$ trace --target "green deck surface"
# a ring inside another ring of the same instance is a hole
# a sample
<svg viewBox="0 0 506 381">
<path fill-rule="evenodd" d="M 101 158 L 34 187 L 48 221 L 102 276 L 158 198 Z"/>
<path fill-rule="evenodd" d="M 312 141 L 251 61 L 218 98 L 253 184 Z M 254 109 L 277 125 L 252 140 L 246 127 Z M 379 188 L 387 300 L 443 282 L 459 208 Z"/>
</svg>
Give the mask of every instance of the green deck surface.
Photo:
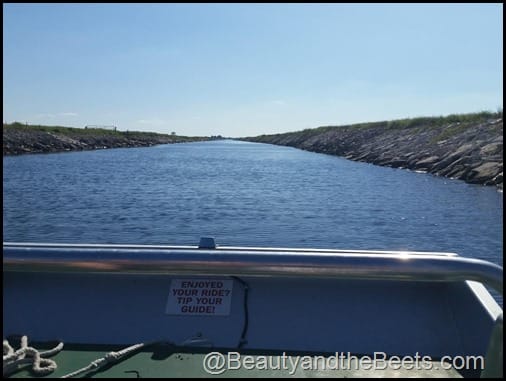
<svg viewBox="0 0 506 381">
<path fill-rule="evenodd" d="M 368 369 L 367 365 L 357 370 L 358 362 L 363 357 L 357 356 L 358 361 L 354 360 L 348 363 L 345 369 L 336 370 L 335 361 L 330 369 L 324 369 L 323 362 L 334 354 L 318 354 L 287 353 L 283 363 L 283 352 L 264 351 L 230 350 L 230 352 L 240 352 L 243 360 L 249 355 L 246 367 L 254 369 L 243 368 L 227 370 L 219 375 L 212 375 L 205 371 L 203 364 L 206 354 L 217 351 L 227 356 L 227 350 L 176 347 L 166 344 L 159 344 L 146 347 L 112 364 L 108 364 L 99 370 L 91 371 L 77 377 L 112 378 L 176 378 L 199 377 L 231 377 L 235 378 L 250 377 L 335 377 L 339 378 L 370 377 L 384 377 L 393 378 L 400 377 L 433 378 L 462 377 L 462 374 L 453 369 L 448 370 L 438 369 L 440 365 L 439 361 L 432 361 L 432 369 L 410 370 L 394 366 L 379 370 Z M 45 377 L 60 377 L 84 367 L 111 351 L 119 351 L 125 347 L 116 346 L 67 344 L 61 352 L 51 358 L 57 363 L 57 370 Z M 34 377 L 30 364 L 22 366 L 19 371 L 10 376 L 14 378 Z M 29 345 L 41 350 L 53 347 L 43 344 L 29 343 Z M 265 361 L 270 355 L 272 359 L 272 369 L 265 369 L 268 365 Z M 318 369 L 313 368 L 309 361 L 315 364 L 319 361 Z M 297 360 L 298 355 L 299 362 L 296 367 L 292 366 Z M 256 360 L 256 369 L 252 362 Z M 237 362 L 231 364 L 236 367 Z"/>
</svg>

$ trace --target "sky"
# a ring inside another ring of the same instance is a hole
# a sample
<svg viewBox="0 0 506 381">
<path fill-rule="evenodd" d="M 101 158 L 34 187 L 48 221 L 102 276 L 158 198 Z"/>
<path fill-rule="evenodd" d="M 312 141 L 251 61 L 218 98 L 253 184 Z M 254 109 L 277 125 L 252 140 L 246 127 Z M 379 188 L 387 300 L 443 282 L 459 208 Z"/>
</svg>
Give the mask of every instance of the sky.
<svg viewBox="0 0 506 381">
<path fill-rule="evenodd" d="M 31 124 L 83 127 L 87 125 L 115 125 L 120 130 L 150 131 L 191 136 L 217 135 L 239 137 L 294 131 L 326 125 L 340 125 L 423 116 L 435 116 L 503 109 L 503 5 L 499 3 L 479 4 L 265 4 L 78 4 L 13 4 L 3 4 L 3 121 L 9 123 L 15 121 Z"/>
</svg>

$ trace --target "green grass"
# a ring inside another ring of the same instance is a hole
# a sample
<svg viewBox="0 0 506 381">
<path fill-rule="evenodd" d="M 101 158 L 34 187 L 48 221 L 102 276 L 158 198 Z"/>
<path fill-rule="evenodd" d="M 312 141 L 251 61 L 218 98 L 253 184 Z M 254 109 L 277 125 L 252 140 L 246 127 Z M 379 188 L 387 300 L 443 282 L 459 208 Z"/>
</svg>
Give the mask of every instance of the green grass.
<svg viewBox="0 0 506 381">
<path fill-rule="evenodd" d="M 116 135 L 121 132 L 112 130 L 105 129 L 87 128 L 79 128 L 59 126 L 30 125 L 24 124 L 18 122 L 14 122 L 10 124 L 4 124 L 2 128 L 10 128 L 19 130 L 32 131 L 39 131 L 51 133 L 58 133 L 68 135 L 74 134 L 97 135 Z"/>
<path fill-rule="evenodd" d="M 456 123 L 463 123 L 467 124 L 472 123 L 478 123 L 495 118 L 502 118 L 502 110 L 497 112 L 485 111 L 476 113 L 462 114 L 453 114 L 445 116 L 418 117 L 412 118 L 407 118 L 389 121 L 363 123 L 341 126 L 329 126 L 324 128 L 341 128 L 345 127 L 350 128 L 362 128 L 385 127 L 388 129 L 404 129 L 421 127 L 436 128 L 446 125 Z"/>
<path fill-rule="evenodd" d="M 264 135 L 258 136 L 257 139 L 267 139 L 271 137 L 286 136 L 295 134 L 301 137 L 308 137 L 338 129 L 356 129 L 384 128 L 389 130 L 404 129 L 418 129 L 418 133 L 424 129 L 440 128 L 446 125 L 455 124 L 459 124 L 455 128 L 451 128 L 443 135 L 448 137 L 464 129 L 471 124 L 481 123 L 491 119 L 495 119 L 502 118 L 502 108 L 496 112 L 488 111 L 483 111 L 475 113 L 461 114 L 453 114 L 445 116 L 418 117 L 401 119 L 388 121 L 368 122 L 344 125 L 336 126 L 325 126 L 280 134 Z"/>
<path fill-rule="evenodd" d="M 178 138 L 193 139 L 190 137 L 182 136 L 140 131 L 121 131 L 109 129 L 93 128 L 80 128 L 59 126 L 29 125 L 18 122 L 14 122 L 9 124 L 3 124 L 3 129 L 13 129 L 21 131 L 38 131 L 63 135 L 71 137 L 78 136 L 93 136 L 97 137 L 106 136 L 112 136 L 134 138 L 138 137 L 141 138 L 167 137 L 173 139 Z"/>
</svg>

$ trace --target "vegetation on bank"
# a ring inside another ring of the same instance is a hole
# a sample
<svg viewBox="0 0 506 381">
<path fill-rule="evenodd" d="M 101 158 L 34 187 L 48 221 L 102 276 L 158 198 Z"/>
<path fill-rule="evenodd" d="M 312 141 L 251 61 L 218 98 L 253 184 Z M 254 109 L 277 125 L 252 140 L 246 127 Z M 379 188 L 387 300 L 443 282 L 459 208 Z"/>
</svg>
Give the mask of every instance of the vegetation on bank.
<svg viewBox="0 0 506 381">
<path fill-rule="evenodd" d="M 31 125 L 16 122 L 3 125 L 3 155 L 14 155 L 32 153 L 42 153 L 117 148 L 153 146 L 152 145 L 201 141 L 218 139 L 216 137 L 195 137 L 181 136 L 174 134 L 163 134 L 151 132 L 131 131 L 120 131 L 115 128 L 97 128 L 93 126 L 82 128 L 55 126 Z"/>
<path fill-rule="evenodd" d="M 72 138 L 83 136 L 87 136 L 102 137 L 106 136 L 117 137 L 123 137 L 131 139 L 142 138 L 167 138 L 173 140 L 181 139 L 187 141 L 199 141 L 209 139 L 205 137 L 195 137 L 181 136 L 173 134 L 164 134 L 151 132 L 135 131 L 121 131 L 116 129 L 102 128 L 82 128 L 58 126 L 32 125 L 25 124 L 18 122 L 14 122 L 9 124 L 3 124 L 3 128 L 26 132 L 37 131 L 48 133 L 60 134 Z"/>
<path fill-rule="evenodd" d="M 503 111 L 501 107 L 497 112 L 485 111 L 475 113 L 461 114 L 453 114 L 445 116 L 419 117 L 401 119 L 388 121 L 370 122 L 342 125 L 332 125 L 306 129 L 299 131 L 275 134 L 265 134 L 255 137 L 248 137 L 243 140 L 249 140 L 262 141 L 264 137 L 267 138 L 289 135 L 311 136 L 316 135 L 337 129 L 342 130 L 380 128 L 388 130 L 392 130 L 413 129 L 418 128 L 418 133 L 423 129 L 435 129 L 443 127 L 450 126 L 450 129 L 445 129 L 445 134 L 440 138 L 447 138 L 456 134 L 467 128 L 470 125 L 478 124 L 493 119 L 503 119 Z"/>
</svg>

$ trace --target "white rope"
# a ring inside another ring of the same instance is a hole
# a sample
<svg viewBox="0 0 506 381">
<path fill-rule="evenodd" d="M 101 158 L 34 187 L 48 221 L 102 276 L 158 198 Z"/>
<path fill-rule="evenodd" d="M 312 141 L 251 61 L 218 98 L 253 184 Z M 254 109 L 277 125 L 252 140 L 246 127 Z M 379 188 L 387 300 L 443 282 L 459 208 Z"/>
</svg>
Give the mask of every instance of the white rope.
<svg viewBox="0 0 506 381">
<path fill-rule="evenodd" d="M 7 340 L 3 340 L 3 377 L 7 376 L 18 370 L 21 365 L 32 363 L 32 369 L 36 376 L 41 376 L 48 375 L 56 370 L 57 366 L 56 362 L 50 359 L 44 358 L 41 356 L 51 356 L 61 351 L 63 347 L 63 343 L 59 343 L 55 348 L 45 351 L 39 351 L 32 347 L 28 347 L 28 340 L 27 336 L 21 336 L 21 348 L 15 351 Z M 87 366 L 65 375 L 60 378 L 70 378 L 92 370 L 96 370 L 110 363 L 116 362 L 135 351 L 145 346 L 145 343 L 140 343 L 128 347 L 116 352 L 113 351 L 108 353 L 103 357 L 93 361 Z"/>
<path fill-rule="evenodd" d="M 39 376 L 43 376 L 52 373 L 57 367 L 56 362 L 46 358 L 42 358 L 42 356 L 51 356 L 59 352 L 63 347 L 63 343 L 59 343 L 55 348 L 45 351 L 40 352 L 36 349 L 28 346 L 28 340 L 27 336 L 22 336 L 20 349 L 16 350 L 9 344 L 8 340 L 3 340 L 3 376 L 7 376 L 18 370 L 21 365 L 32 363 L 32 369 L 35 374 Z"/>
<path fill-rule="evenodd" d="M 70 378 L 88 372 L 92 370 L 96 370 L 104 366 L 109 363 L 115 362 L 119 360 L 123 357 L 145 346 L 145 343 L 139 343 L 141 344 L 136 344 L 117 352 L 109 352 L 103 357 L 93 361 L 87 366 L 77 370 L 73 372 L 63 376 L 60 378 Z"/>
</svg>

